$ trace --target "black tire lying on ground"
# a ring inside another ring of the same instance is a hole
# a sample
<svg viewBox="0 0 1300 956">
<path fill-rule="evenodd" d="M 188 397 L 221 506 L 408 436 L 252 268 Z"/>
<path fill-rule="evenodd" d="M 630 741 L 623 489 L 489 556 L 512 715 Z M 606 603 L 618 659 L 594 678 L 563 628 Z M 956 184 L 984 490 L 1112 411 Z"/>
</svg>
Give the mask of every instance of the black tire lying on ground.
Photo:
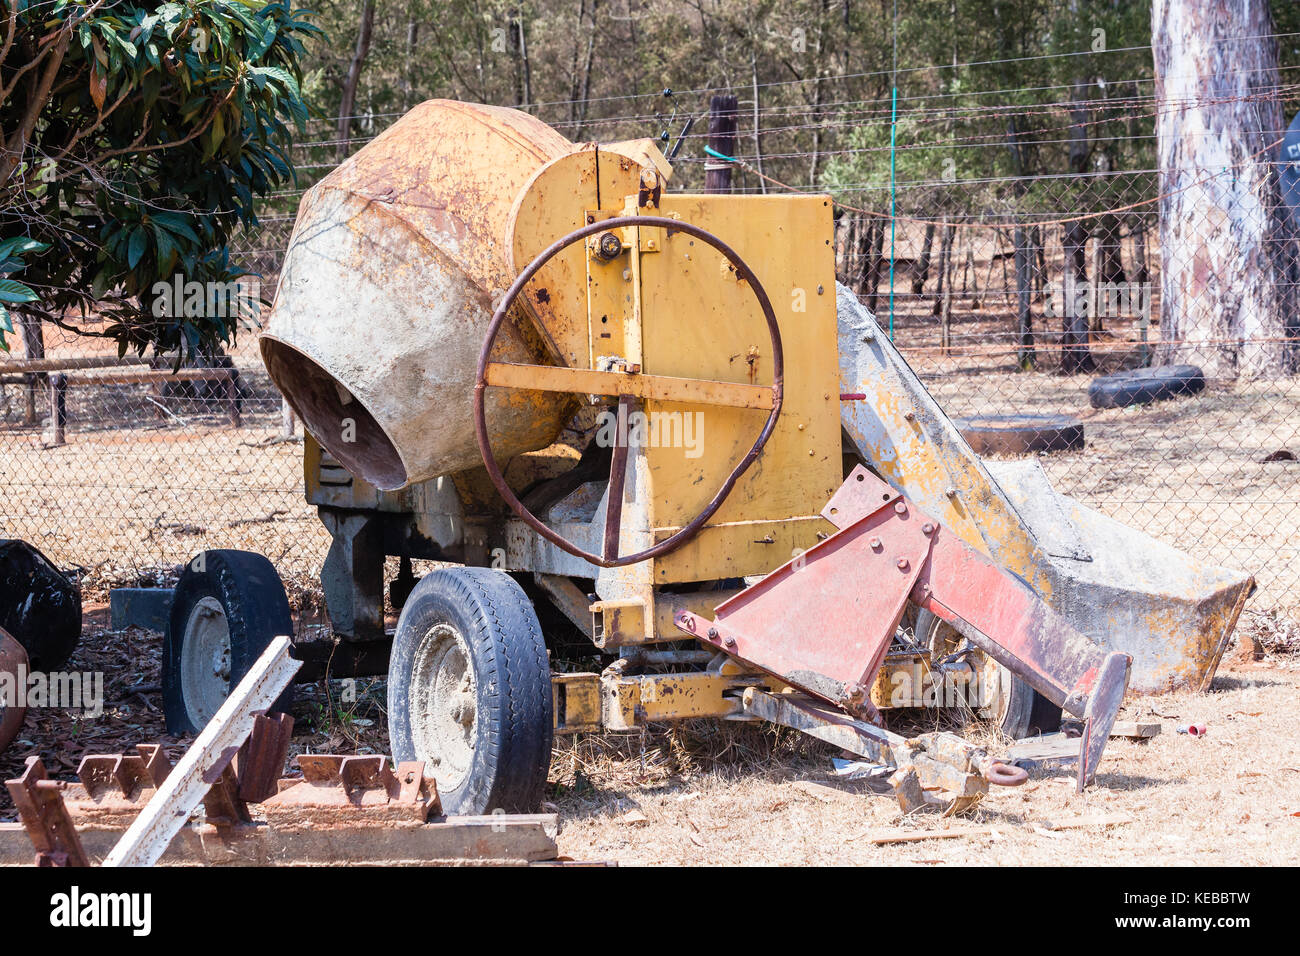
<svg viewBox="0 0 1300 956">
<path fill-rule="evenodd" d="M 1085 446 L 1084 428 L 1082 423 L 1065 415 L 987 415 L 956 419 L 955 424 L 974 452 L 982 456 L 997 454 L 1017 455 L 1078 450 Z"/>
<path fill-rule="evenodd" d="M 77 584 L 57 568 L 37 549 L 23 540 L 0 540 L 0 624 L 26 651 L 34 671 L 57 671 L 70 657 L 80 638 L 82 613 L 81 594 Z"/>
<path fill-rule="evenodd" d="M 1197 393 L 1205 388 L 1204 374 L 1199 367 L 1191 365 L 1170 365 L 1115 373 L 1096 378 L 1089 384 L 1089 399 L 1092 407 L 1100 409 L 1125 407 L 1149 403 Z"/>
<path fill-rule="evenodd" d="M 389 664 L 388 697 L 390 744 L 395 761 L 423 760 L 426 774 L 436 779 L 443 810 L 448 815 L 535 811 L 543 798 L 550 761 L 553 732 L 551 685 L 547 651 L 535 610 L 521 586 L 505 573 L 482 567 L 439 568 L 422 577 L 410 594 L 400 616 Z"/>
<path fill-rule="evenodd" d="M 293 636 L 292 617 L 283 583 L 271 562 L 261 554 L 236 550 L 207 550 L 186 565 L 175 588 L 168 629 L 163 644 L 162 687 L 165 719 L 169 734 L 177 735 L 200 732 L 230 691 L 241 680 L 276 636 Z M 270 709 L 272 713 L 286 711 L 293 701 L 291 686 Z"/>
</svg>

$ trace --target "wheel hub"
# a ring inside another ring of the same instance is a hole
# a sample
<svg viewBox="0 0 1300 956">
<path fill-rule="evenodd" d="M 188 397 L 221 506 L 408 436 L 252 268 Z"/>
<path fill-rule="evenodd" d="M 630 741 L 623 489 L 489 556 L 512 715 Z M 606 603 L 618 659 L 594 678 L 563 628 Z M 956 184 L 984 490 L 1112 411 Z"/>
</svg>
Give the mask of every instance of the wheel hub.
<svg viewBox="0 0 1300 956">
<path fill-rule="evenodd" d="M 224 609 L 217 599 L 209 596 L 197 601 L 186 622 L 181 655 L 181 672 L 185 705 L 194 726 L 202 729 L 216 713 L 229 694 L 231 677 L 231 644 L 229 626 Z"/>
<path fill-rule="evenodd" d="M 412 736 L 417 759 L 425 760 L 441 789 L 454 790 L 468 774 L 475 750 L 478 706 L 477 685 L 468 648 L 461 634 L 449 624 L 441 623 L 429 629 L 416 651 L 409 692 Z"/>
</svg>

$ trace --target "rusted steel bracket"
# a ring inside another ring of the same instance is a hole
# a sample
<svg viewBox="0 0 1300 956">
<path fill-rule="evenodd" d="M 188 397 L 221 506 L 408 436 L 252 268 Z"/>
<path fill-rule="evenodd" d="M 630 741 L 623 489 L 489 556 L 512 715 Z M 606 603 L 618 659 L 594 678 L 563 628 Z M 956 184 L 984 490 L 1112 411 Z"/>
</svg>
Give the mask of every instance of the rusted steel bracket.
<svg viewBox="0 0 1300 956">
<path fill-rule="evenodd" d="M 205 821 L 221 830 L 240 824 L 248 823 L 252 820 L 247 804 L 239 795 L 239 785 L 232 762 L 204 777 L 206 783 L 211 776 L 211 786 L 203 797 L 204 815 Z"/>
<path fill-rule="evenodd" d="M 16 687 L 21 673 L 25 680 L 28 664 L 28 656 L 22 645 L 2 628 L 0 628 L 0 673 L 10 674 Z M 4 751 L 16 736 L 21 728 L 27 708 L 18 706 L 16 700 L 7 705 L 5 700 L 0 699 L 0 752 Z"/>
<path fill-rule="evenodd" d="M 871 472 L 859 465 L 832 498 L 822 513 L 839 531 L 717 607 L 713 621 L 685 610 L 675 620 L 680 629 L 809 693 L 861 716 L 872 717 L 864 703 L 909 601 L 950 622 L 968 640 L 1066 710 L 1086 720 L 1078 771 L 1079 790 L 1093 777 L 1127 686 L 1130 657 L 1106 652 L 1055 614 L 1024 584 L 944 528 Z"/>
<path fill-rule="evenodd" d="M 63 794 L 66 784 L 49 779 L 40 757 L 32 756 L 27 759 L 25 772 L 18 779 L 7 781 L 7 788 L 19 812 L 20 818 L 35 848 L 35 864 L 40 867 L 69 866 L 83 867 L 89 864 L 74 824 L 64 803 Z"/>
<path fill-rule="evenodd" d="M 762 719 L 797 730 L 895 770 L 888 780 L 904 813 L 928 806 L 939 807 L 947 816 L 965 811 L 987 794 L 989 785 L 1017 786 L 1027 781 L 1027 772 L 1000 763 L 985 750 L 949 733 L 936 732 L 908 738 L 855 719 L 815 699 L 792 693 L 774 694 L 753 687 L 744 691 L 744 711 Z"/>
<path fill-rule="evenodd" d="M 275 638 L 260 656 L 133 821 L 119 843 L 105 859 L 104 866 L 151 866 L 163 855 L 172 839 L 184 826 L 194 808 L 208 796 L 215 784 L 219 790 L 207 807 L 224 820 L 236 821 L 242 818 L 233 776 L 229 765 L 253 731 L 258 719 L 290 684 L 301 664 L 290 657 L 290 640 L 283 636 Z"/>
<path fill-rule="evenodd" d="M 170 773 L 172 767 L 161 745 L 137 745 L 134 753 L 111 755 L 86 755 L 78 767 L 78 782 L 65 785 L 64 797 L 68 811 L 77 823 L 92 822 L 97 824 L 126 826 L 134 819 Z"/>
<path fill-rule="evenodd" d="M 233 763 L 238 785 L 238 797 L 248 803 L 260 803 L 276 794 L 288 755 L 294 723 L 288 714 L 281 713 L 271 716 L 257 715 L 250 735 L 235 758 Z"/>
<path fill-rule="evenodd" d="M 280 782 L 280 791 L 262 804 L 268 823 L 280 827 L 344 825 L 348 826 L 410 824 L 423 824 L 433 815 L 441 815 L 441 807 L 434 779 L 424 774 L 424 762 L 401 762 L 394 773 L 386 756 L 300 755 L 295 759 L 303 774 L 301 779 L 288 778 Z"/>
</svg>

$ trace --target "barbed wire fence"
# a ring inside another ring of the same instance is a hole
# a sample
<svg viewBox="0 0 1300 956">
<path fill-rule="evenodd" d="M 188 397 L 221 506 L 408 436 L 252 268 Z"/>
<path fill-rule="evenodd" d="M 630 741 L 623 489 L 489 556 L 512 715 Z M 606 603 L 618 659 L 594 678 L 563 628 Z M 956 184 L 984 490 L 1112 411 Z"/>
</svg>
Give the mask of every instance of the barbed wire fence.
<svg viewBox="0 0 1300 956">
<path fill-rule="evenodd" d="M 730 167 L 734 192 L 829 191 L 837 202 L 835 245 L 838 277 L 873 311 L 949 415 L 960 420 L 1002 415 L 1062 416 L 1082 424 L 1083 444 L 1035 454 L 1058 491 L 1206 561 L 1248 570 L 1261 584 L 1252 608 L 1300 615 L 1300 376 L 1293 375 L 1295 341 L 1287 335 L 1230 337 L 1179 355 L 1162 305 L 1161 186 L 1149 123 L 1178 103 L 1157 102 L 1151 77 L 1135 76 L 1084 98 L 1067 85 L 1013 91 L 1038 102 L 1006 106 L 1007 90 L 899 96 L 901 138 L 891 145 L 891 101 L 841 98 L 803 105 L 763 103 L 772 83 L 740 92 L 732 147 L 718 150 L 702 122 L 687 131 L 657 96 L 613 98 L 591 104 L 608 114 L 576 124 L 566 120 L 568 102 L 537 104 L 533 111 L 571 137 L 609 141 L 669 132 L 666 148 L 677 147 L 672 189 L 699 189 L 707 168 Z M 315 589 L 329 539 L 303 495 L 301 427 L 290 422 L 261 365 L 250 330 L 211 368 L 188 368 L 177 378 L 166 360 L 119 360 L 111 343 L 50 328 L 0 364 L 0 477 L 5 482 L 0 535 L 28 539 L 64 568 L 78 568 L 91 599 L 116 585 L 165 581 L 195 552 L 235 546 L 267 554 L 298 593 Z M 1198 357 L 1207 347 L 1218 357 L 1256 348 L 1279 356 L 1262 372 L 1235 372 L 1216 360 L 1201 391 L 1142 406 L 1093 408 L 1088 387 L 1099 374 Z M 272 294 L 302 187 L 270 196 L 258 229 L 241 235 L 233 252 Z M 1011 151 L 1006 130 L 1032 123 L 1034 150 L 1065 152 L 1080 131 L 1107 144 L 1091 167 L 1010 175 L 992 160 Z M 364 133 L 340 142 L 333 119 L 314 121 L 293 154 L 306 187 L 399 117 L 374 114 L 356 118 Z M 702 118 L 712 91 L 684 91 L 674 98 Z M 1298 76 L 1260 94 L 1297 101 Z M 1213 230 L 1214 209 L 1192 228 Z"/>
</svg>

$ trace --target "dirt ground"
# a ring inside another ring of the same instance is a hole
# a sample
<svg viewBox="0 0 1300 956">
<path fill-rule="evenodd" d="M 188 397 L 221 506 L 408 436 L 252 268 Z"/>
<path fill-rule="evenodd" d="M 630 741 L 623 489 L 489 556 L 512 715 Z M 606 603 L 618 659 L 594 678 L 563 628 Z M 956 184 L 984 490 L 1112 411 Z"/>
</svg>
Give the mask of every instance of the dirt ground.
<svg viewBox="0 0 1300 956">
<path fill-rule="evenodd" d="M 925 865 L 1300 865 L 1300 713 L 1294 705 L 1300 688 L 1300 666 L 1293 659 L 1220 672 L 1208 694 L 1170 694 L 1130 701 L 1119 719 L 1159 721 L 1163 733 L 1147 742 L 1112 739 L 1094 786 L 1081 795 L 1065 771 L 1034 771 L 1023 788 L 997 788 L 970 815 L 946 820 L 930 812 L 903 815 L 888 789 L 843 782 L 830 772 L 830 753 L 803 753 L 771 761 L 752 757 L 690 774 L 667 774 L 638 784 L 629 766 L 610 784 L 595 772 L 580 789 L 566 787 L 554 801 L 561 813 L 560 850 L 575 859 L 613 859 L 625 864 Z M 973 828 L 990 831 L 956 838 L 883 845 L 871 841 L 900 829 L 928 833 Z M 1203 721 L 1210 731 L 1200 739 L 1175 733 L 1177 724 Z M 1126 822 L 1061 830 L 1081 817 Z"/>
<path fill-rule="evenodd" d="M 1285 617 L 1248 612 L 1241 631 L 1263 658 L 1238 649 L 1206 694 L 1178 693 L 1130 700 L 1119 719 L 1159 722 L 1163 733 L 1147 742 L 1112 740 L 1095 786 L 1079 796 L 1065 771 L 1033 771 L 1029 784 L 1015 789 L 996 788 L 971 814 L 948 820 L 928 811 L 905 817 L 885 787 L 841 780 L 832 773 L 833 748 L 773 727 L 695 721 L 632 736 L 594 735 L 556 738 L 546 807 L 560 816 L 559 850 L 569 858 L 635 864 L 1192 864 L 1300 864 L 1300 629 Z M 66 670 L 105 672 L 105 713 L 97 719 L 80 719 L 58 711 L 31 711 L 17 741 L 0 758 L 0 780 L 18 775 L 28 754 L 40 754 L 55 777 L 70 779 L 84 753 L 117 753 L 142 742 L 162 742 L 175 760 L 189 741 L 164 734 L 159 689 L 160 635 L 137 629 L 111 632 L 102 607 L 87 614 L 86 635 Z M 296 688 L 294 752 L 387 753 L 384 680 L 358 681 L 356 701 L 344 702 L 341 681 L 303 685 Z M 901 829 L 923 832 L 978 828 L 977 835 L 877 846 L 872 838 Z M 1206 723 L 1209 735 L 1197 739 L 1175 733 L 1177 724 Z M 1076 829 L 1052 829 L 1098 815 L 1113 822 Z M 14 818 L 7 794 L 0 796 L 0 819 Z M 901 714 L 906 727 L 917 727 L 915 714 Z"/>
</svg>

